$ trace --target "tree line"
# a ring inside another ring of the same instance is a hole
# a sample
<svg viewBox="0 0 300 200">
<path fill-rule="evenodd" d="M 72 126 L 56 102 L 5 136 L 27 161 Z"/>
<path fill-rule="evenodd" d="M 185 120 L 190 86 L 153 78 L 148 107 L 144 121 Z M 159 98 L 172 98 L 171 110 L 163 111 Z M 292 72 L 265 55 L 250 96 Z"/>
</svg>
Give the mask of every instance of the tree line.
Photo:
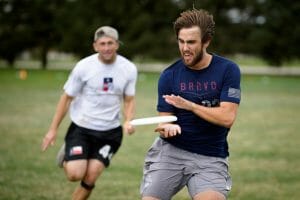
<svg viewBox="0 0 300 200">
<path fill-rule="evenodd" d="M 300 30 L 299 22 L 300 2 L 291 0 L 179 0 L 115 0 L 109 1 L 89 0 L 0 0 L 0 58 L 8 62 L 12 66 L 20 54 L 25 51 L 35 52 L 45 69 L 47 65 L 47 55 L 50 50 L 71 53 L 81 58 L 93 52 L 92 45 L 94 32 L 99 26 L 109 25 L 118 29 L 123 44 L 120 49 L 120 53 L 130 58 L 139 57 L 145 57 L 160 60 L 169 60 L 178 56 L 175 35 L 173 31 L 173 23 L 179 13 L 187 9 L 202 8 L 213 14 L 216 24 L 216 32 L 209 50 L 216 53 L 229 55 L 239 53 L 247 54 L 261 57 L 273 66 L 280 66 L 283 62 L 299 58 Z"/>
</svg>

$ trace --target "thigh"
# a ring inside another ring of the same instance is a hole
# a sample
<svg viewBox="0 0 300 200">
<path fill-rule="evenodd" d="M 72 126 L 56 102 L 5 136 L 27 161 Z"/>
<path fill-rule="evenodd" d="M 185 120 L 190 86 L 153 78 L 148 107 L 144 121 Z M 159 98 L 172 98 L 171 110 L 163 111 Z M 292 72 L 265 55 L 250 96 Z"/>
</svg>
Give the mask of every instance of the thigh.
<svg viewBox="0 0 300 200">
<path fill-rule="evenodd" d="M 224 195 L 216 191 L 210 190 L 206 190 L 208 191 L 198 193 L 198 194 L 193 197 L 193 200 L 224 200 L 227 198 Z"/>
<path fill-rule="evenodd" d="M 182 170 L 177 170 L 171 169 L 173 170 L 163 169 L 157 169 L 153 170 L 146 170 L 144 174 L 140 190 L 143 197 L 152 197 L 157 198 L 161 200 L 169 200 L 179 191 L 183 188 L 185 184 L 184 177 Z"/>
<path fill-rule="evenodd" d="M 89 161 L 88 159 L 86 175 L 84 179 L 84 182 L 90 184 L 95 184 L 96 181 L 99 176 L 101 175 L 105 168 L 105 165 L 103 163 L 96 159 L 90 159 Z"/>
<path fill-rule="evenodd" d="M 64 170 L 66 175 L 68 179 L 68 180 L 72 181 L 76 181 L 81 180 L 85 177 L 87 170 L 87 162 L 89 161 L 82 159 L 78 160 L 76 160 L 66 161 L 64 165 Z"/>
<path fill-rule="evenodd" d="M 196 199 L 200 199 L 195 197 L 203 195 L 208 196 L 216 196 L 227 197 L 228 194 L 231 188 L 231 178 L 228 171 L 228 165 L 226 159 L 213 157 L 204 156 L 198 155 L 197 167 L 198 169 L 191 172 L 193 174 L 189 180 L 187 185 L 190 195 Z M 218 199 L 220 198 L 210 198 L 212 199 Z"/>
<path fill-rule="evenodd" d="M 82 131 L 73 123 L 72 123 L 69 128 L 67 133 L 65 137 L 65 145 L 66 143 L 65 152 L 65 156 L 64 160 L 67 161 L 83 160 L 87 160 L 88 158 L 88 153 L 89 151 L 88 146 L 89 148 L 88 141 L 88 137 L 82 133 Z M 74 162 L 77 163 L 79 162 Z"/>
<path fill-rule="evenodd" d="M 118 129 L 117 132 L 111 134 L 118 135 L 113 138 L 106 139 L 97 137 L 91 136 L 89 143 L 89 153 L 88 158 L 91 159 L 96 159 L 103 163 L 106 167 L 108 167 L 112 158 L 116 153 L 120 147 L 121 146 L 122 138 L 122 129 Z"/>
<path fill-rule="evenodd" d="M 169 151 L 169 144 L 165 142 L 158 138 L 151 147 L 148 152 L 145 159 L 145 163 L 143 172 L 143 177 L 140 189 L 143 199 L 147 199 L 144 197 L 152 197 L 157 198 L 163 200 L 168 200 L 180 190 L 184 187 L 188 179 L 183 169 L 185 166 L 178 161 L 181 161 L 176 159 L 177 162 L 174 162 L 174 156 L 173 151 Z M 173 156 L 169 156 L 170 153 Z"/>
</svg>

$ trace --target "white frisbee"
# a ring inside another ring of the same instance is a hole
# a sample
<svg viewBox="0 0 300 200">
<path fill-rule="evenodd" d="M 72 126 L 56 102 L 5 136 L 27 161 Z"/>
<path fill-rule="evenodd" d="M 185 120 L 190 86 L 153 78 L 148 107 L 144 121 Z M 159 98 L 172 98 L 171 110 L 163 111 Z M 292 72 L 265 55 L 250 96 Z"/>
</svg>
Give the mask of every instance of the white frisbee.
<svg viewBox="0 0 300 200">
<path fill-rule="evenodd" d="M 141 125 L 155 124 L 160 123 L 172 122 L 177 121 L 177 117 L 175 116 L 157 116 L 155 117 L 151 117 L 135 119 L 130 121 L 130 124 L 134 126 Z"/>
</svg>

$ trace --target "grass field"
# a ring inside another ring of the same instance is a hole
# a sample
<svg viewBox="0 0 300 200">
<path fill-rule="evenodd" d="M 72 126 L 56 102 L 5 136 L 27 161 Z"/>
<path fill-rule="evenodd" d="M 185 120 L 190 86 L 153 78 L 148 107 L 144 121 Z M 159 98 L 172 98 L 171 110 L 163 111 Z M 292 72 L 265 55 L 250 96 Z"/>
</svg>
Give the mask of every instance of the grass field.
<svg viewBox="0 0 300 200">
<path fill-rule="evenodd" d="M 300 195 L 300 158 L 299 154 L 300 138 L 299 132 L 300 128 L 300 77 L 293 77 L 244 76 L 242 80 L 242 101 L 239 111 L 238 117 L 229 137 L 230 149 L 230 167 L 233 180 L 233 188 L 230 194 L 229 200 L 298 200 Z M 51 199 L 67 200 L 77 184 L 66 181 L 63 171 L 55 166 L 55 157 L 58 150 L 63 141 L 63 137 L 69 122 L 68 117 L 64 120 L 55 146 L 43 154 L 40 150 L 41 140 L 47 130 L 58 99 L 62 91 L 62 86 L 68 75 L 68 71 L 53 70 L 49 71 L 29 70 L 27 80 L 19 80 L 18 71 L 12 70 L 0 69 L 0 132 L 1 136 L 0 149 L 0 200 L 40 200 Z M 139 200 L 139 187 L 142 174 L 143 159 L 147 150 L 156 136 L 153 125 L 137 127 L 136 133 L 132 136 L 125 136 L 122 147 L 114 158 L 110 168 L 106 170 L 100 179 L 90 199 L 95 200 Z M 153 73 L 140 73 L 137 88 L 137 108 L 136 117 L 140 117 L 156 115 L 156 82 L 159 74 Z M 177 200 L 189 200 L 187 190 L 183 190 L 172 199 Z"/>
</svg>

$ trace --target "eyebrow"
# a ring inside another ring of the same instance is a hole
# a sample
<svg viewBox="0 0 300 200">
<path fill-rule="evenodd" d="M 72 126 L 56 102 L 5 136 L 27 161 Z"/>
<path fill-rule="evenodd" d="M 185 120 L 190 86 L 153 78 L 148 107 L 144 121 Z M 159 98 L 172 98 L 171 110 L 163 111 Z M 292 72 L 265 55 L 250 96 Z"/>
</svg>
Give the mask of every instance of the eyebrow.
<svg viewBox="0 0 300 200">
<path fill-rule="evenodd" d="M 180 38 L 178 38 L 178 41 L 188 43 L 193 43 L 197 41 L 198 40 L 194 39 L 186 40 L 186 41 Z"/>
<path fill-rule="evenodd" d="M 111 41 L 100 41 L 99 44 L 113 44 L 114 42 L 110 40 Z"/>
</svg>

